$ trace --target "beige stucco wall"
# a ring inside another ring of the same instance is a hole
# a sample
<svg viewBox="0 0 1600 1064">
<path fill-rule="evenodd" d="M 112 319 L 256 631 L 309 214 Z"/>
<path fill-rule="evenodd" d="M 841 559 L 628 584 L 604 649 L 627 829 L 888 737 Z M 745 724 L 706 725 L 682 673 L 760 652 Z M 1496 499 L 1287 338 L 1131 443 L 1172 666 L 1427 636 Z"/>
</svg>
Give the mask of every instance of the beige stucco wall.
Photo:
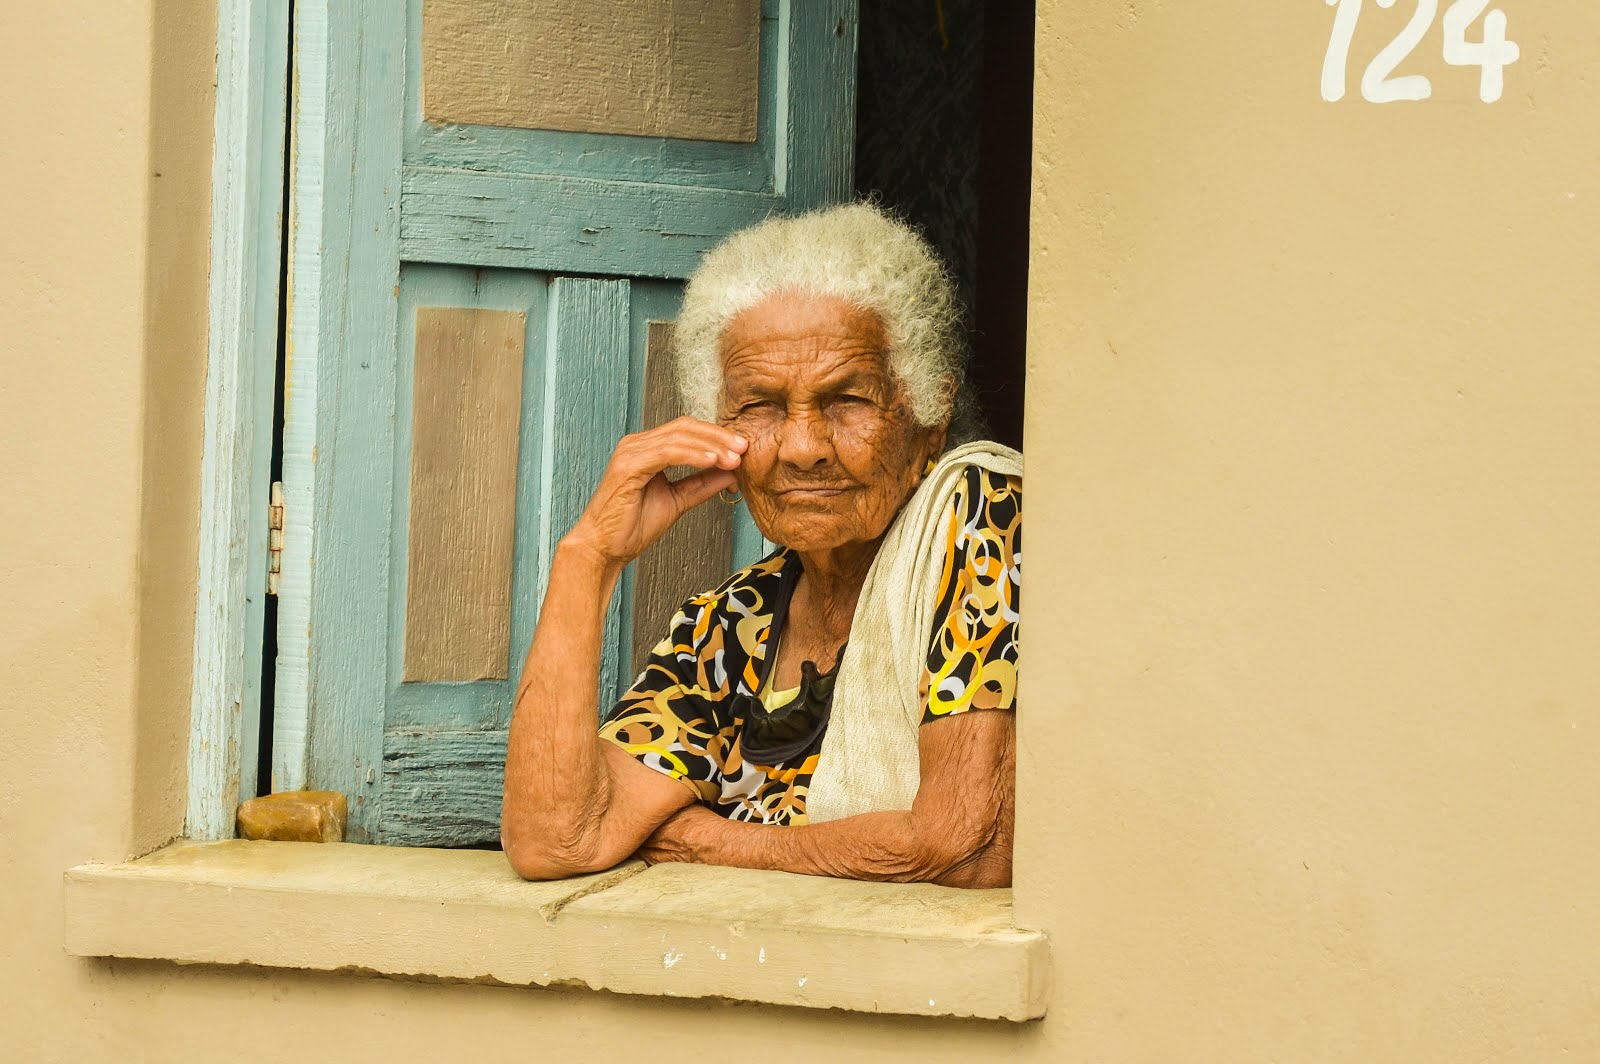
<svg viewBox="0 0 1600 1064">
<path fill-rule="evenodd" d="M 1038 884 L 1025 913 L 1050 924 L 1058 947 L 1066 1044 L 1100 1055 L 1154 1059 L 1600 1059 L 1600 782 L 1600 252 L 1600 9 L 1586 0 L 1499 0 L 1524 51 L 1499 105 L 1478 101 L 1476 72 L 1443 66 L 1437 27 L 1402 72 L 1432 75 L 1434 99 L 1410 104 L 1322 103 L 1317 86 L 1332 11 L 1320 3 L 1049 2 L 1041 29 L 1028 436 L 1030 583 L 1056 592 L 1028 600 L 1028 648 L 1052 647 L 1055 687 L 1032 657 L 1024 744 L 1033 783 L 1022 846 Z M 1352 57 L 1352 82 L 1414 8 L 1368 5 Z"/>
<path fill-rule="evenodd" d="M 6 503 L 0 529 L 0 907 L 0 1032 L 37 1060 L 327 1059 L 340 1058 L 703 1059 L 775 1038 L 796 1059 L 1554 1059 L 1600 1058 L 1600 851 L 1592 844 L 1600 812 L 1600 552 L 1599 310 L 1600 11 L 1585 0 L 1503 1 L 1525 53 L 1499 106 L 1477 103 L 1474 74 L 1437 63 L 1438 30 L 1410 66 L 1435 76 L 1435 100 L 1414 105 L 1322 104 L 1316 86 L 1330 14 L 1323 4 L 1042 2 L 1029 398 L 1030 570 L 1029 664 L 1019 901 L 1025 919 L 1052 932 L 1059 969 L 1051 1018 L 1027 1027 L 901 1020 L 730 1005 L 71 960 L 60 952 L 60 872 L 70 864 L 142 851 L 180 823 L 203 366 L 212 25 L 207 2 L 123 5 L 22 5 L 0 36 L 0 187 L 9 206 L 0 264 L 0 476 Z M 1384 35 L 1358 38 L 1352 83 Z"/>
</svg>

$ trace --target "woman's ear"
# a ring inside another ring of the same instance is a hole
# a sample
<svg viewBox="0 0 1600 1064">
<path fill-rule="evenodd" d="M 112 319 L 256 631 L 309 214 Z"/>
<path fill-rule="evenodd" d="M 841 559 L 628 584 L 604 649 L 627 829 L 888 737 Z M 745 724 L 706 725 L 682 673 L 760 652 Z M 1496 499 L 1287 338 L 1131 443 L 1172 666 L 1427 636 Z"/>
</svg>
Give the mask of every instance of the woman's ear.
<svg viewBox="0 0 1600 1064">
<path fill-rule="evenodd" d="M 926 449 L 921 464 L 922 468 L 918 470 L 915 482 L 919 484 L 945 450 L 948 436 L 949 422 L 948 417 L 943 423 L 925 429 Z"/>
</svg>

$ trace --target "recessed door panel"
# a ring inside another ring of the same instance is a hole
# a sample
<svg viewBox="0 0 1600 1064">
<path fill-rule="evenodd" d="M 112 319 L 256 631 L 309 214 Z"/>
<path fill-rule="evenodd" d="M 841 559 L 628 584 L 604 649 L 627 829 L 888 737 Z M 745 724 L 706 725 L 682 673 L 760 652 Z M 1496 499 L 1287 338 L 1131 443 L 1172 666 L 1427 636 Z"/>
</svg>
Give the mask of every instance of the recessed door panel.
<svg viewBox="0 0 1600 1064">
<path fill-rule="evenodd" d="M 756 140 L 761 0 L 656 0 L 654 4 L 596 3 L 591 0 L 545 0 L 537 5 L 476 0 L 422 0 L 421 35 L 423 117 L 427 122 L 744 143 Z"/>
</svg>

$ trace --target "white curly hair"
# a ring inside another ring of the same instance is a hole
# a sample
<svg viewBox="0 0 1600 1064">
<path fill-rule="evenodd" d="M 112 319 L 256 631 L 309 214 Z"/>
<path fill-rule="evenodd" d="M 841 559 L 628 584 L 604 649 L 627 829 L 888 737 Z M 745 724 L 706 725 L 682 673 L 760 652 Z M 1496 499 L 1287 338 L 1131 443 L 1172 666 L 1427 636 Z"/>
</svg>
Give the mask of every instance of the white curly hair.
<svg viewBox="0 0 1600 1064">
<path fill-rule="evenodd" d="M 674 346 L 678 389 L 684 412 L 703 420 L 715 420 L 724 377 L 719 340 L 733 318 L 775 294 L 794 290 L 835 297 L 878 314 L 888 334 L 888 368 L 903 387 L 914 419 L 922 426 L 934 426 L 969 415 L 961 309 L 949 273 L 933 248 L 916 229 L 871 203 L 852 203 L 788 217 L 773 218 L 733 234 L 710 251 L 688 282 L 677 323 Z"/>
</svg>

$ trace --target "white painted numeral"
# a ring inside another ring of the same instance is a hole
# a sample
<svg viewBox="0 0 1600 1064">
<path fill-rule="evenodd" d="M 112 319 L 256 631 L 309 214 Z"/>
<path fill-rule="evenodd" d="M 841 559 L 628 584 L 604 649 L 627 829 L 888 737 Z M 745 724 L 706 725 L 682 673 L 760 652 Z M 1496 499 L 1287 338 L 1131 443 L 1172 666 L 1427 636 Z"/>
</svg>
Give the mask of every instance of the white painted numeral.
<svg viewBox="0 0 1600 1064">
<path fill-rule="evenodd" d="M 1485 12 L 1492 0 L 1454 0 L 1444 13 L 1443 57 L 1449 65 L 1480 67 L 1480 98 L 1488 104 L 1500 100 L 1504 91 L 1504 68 L 1521 59 L 1520 45 L 1506 39 L 1507 15 L 1500 9 Z M 1439 0 L 1416 0 L 1416 10 L 1406 26 L 1371 62 L 1361 80 L 1362 97 L 1371 102 L 1419 101 L 1431 98 L 1433 85 L 1425 75 L 1392 76 L 1424 39 L 1438 14 Z M 1362 0 L 1325 0 L 1326 5 L 1337 8 L 1321 75 L 1322 99 L 1333 102 L 1344 99 L 1350 51 L 1362 10 Z M 1467 41 L 1467 29 L 1482 16 L 1484 22 L 1483 39 L 1477 42 Z M 1375 0 L 1381 8 L 1393 8 L 1397 0 Z"/>
<path fill-rule="evenodd" d="M 1484 20 L 1484 39 L 1475 43 L 1466 40 L 1466 29 L 1482 15 L 1491 0 L 1456 0 L 1444 14 L 1444 58 L 1447 63 L 1458 66 L 1481 66 L 1480 99 L 1487 103 L 1497 102 L 1502 96 L 1504 89 L 1504 67 L 1518 61 L 1521 53 L 1519 45 L 1506 39 L 1507 15 L 1499 8 L 1488 13 Z"/>
<path fill-rule="evenodd" d="M 1346 93 L 1346 76 L 1349 52 L 1361 10 L 1362 0 L 1325 0 L 1329 6 L 1338 5 L 1334 25 L 1322 72 L 1322 98 L 1330 103 L 1342 100 Z"/>
<path fill-rule="evenodd" d="M 1432 96 L 1432 84 L 1424 74 L 1390 78 L 1394 71 L 1424 39 L 1437 14 L 1438 0 L 1417 0 L 1417 10 L 1402 32 L 1374 58 L 1362 78 L 1362 92 L 1365 99 L 1374 103 L 1426 100 Z M 1397 0 L 1376 0 L 1380 7 L 1392 8 Z"/>
</svg>

